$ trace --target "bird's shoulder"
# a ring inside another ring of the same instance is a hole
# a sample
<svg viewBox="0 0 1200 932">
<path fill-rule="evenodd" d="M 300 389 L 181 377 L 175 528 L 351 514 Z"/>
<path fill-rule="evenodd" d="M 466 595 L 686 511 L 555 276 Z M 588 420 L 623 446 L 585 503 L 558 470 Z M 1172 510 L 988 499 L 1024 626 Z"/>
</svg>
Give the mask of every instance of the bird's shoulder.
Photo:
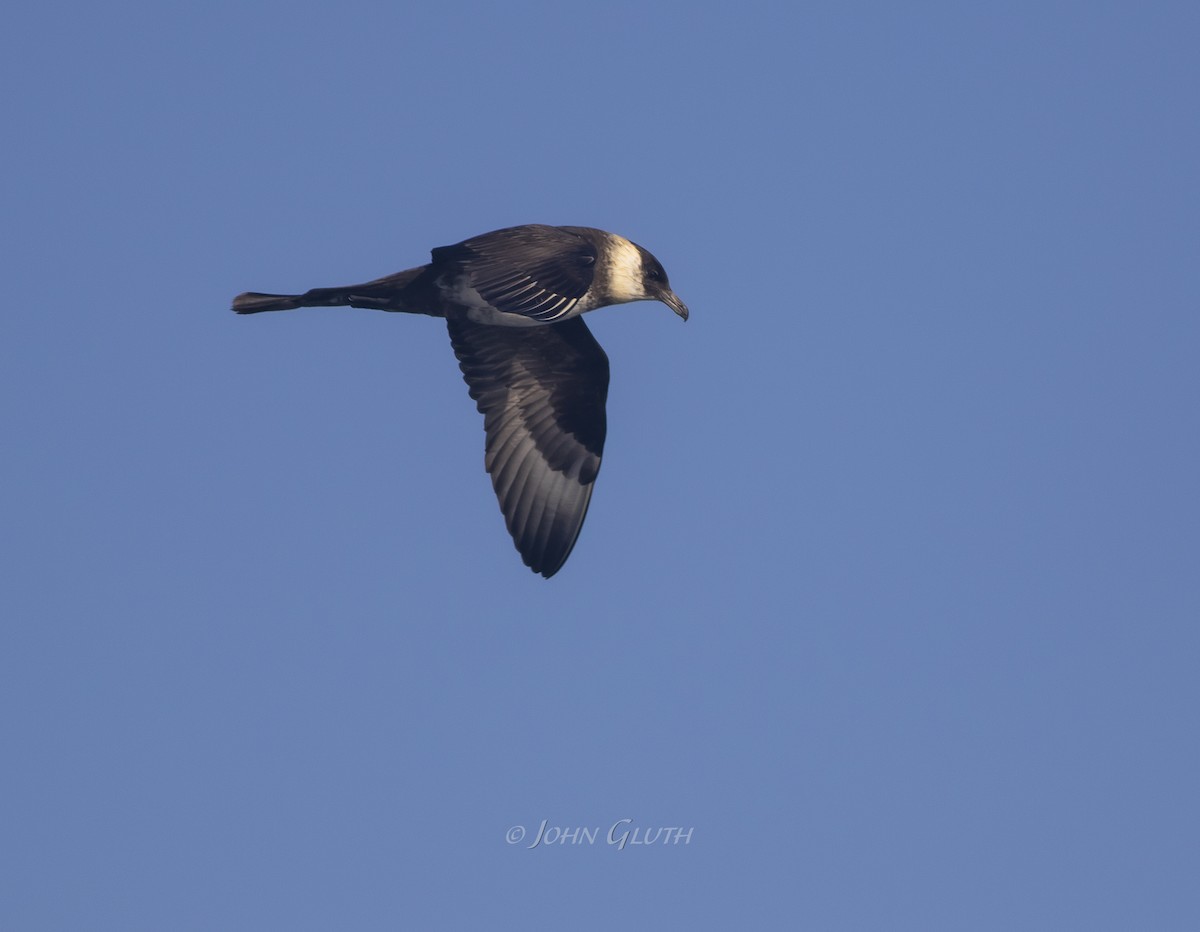
<svg viewBox="0 0 1200 932">
<path fill-rule="evenodd" d="M 551 322 L 566 315 L 592 285 L 601 242 L 584 228 L 568 228 L 543 225 L 525 225 L 493 231 L 432 251 L 434 266 L 464 275 L 471 285 L 494 309 Z"/>
<path fill-rule="evenodd" d="M 458 243 L 433 249 L 432 256 L 435 263 L 487 264 L 496 263 L 508 264 L 515 268 L 525 268 L 551 263 L 562 263 L 583 268 L 593 265 L 599 252 L 598 241 L 590 229 L 531 224 L 505 228 L 478 235 Z"/>
</svg>

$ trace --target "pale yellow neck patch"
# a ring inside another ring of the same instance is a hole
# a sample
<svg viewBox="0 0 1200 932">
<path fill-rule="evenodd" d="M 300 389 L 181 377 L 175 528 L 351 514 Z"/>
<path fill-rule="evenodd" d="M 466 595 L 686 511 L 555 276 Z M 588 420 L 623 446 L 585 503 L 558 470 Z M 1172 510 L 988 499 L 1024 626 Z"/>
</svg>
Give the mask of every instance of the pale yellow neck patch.
<svg viewBox="0 0 1200 932">
<path fill-rule="evenodd" d="M 644 286 L 644 277 L 641 253 L 633 243 L 615 234 L 609 242 L 610 279 L 608 285 L 611 303 L 618 303 L 642 300 L 647 297 Z"/>
</svg>

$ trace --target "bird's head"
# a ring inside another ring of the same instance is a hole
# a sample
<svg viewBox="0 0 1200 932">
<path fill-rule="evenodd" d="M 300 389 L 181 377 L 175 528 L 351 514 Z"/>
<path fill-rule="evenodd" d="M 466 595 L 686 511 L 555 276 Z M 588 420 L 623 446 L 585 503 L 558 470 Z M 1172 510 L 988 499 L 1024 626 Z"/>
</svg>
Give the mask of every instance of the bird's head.
<svg viewBox="0 0 1200 932">
<path fill-rule="evenodd" d="M 688 308 L 671 288 L 666 272 L 655 256 L 639 245 L 616 235 L 609 234 L 609 275 L 608 290 L 611 303 L 618 303 L 647 300 L 660 301 L 669 307 L 685 321 L 688 317 Z"/>
<path fill-rule="evenodd" d="M 665 270 L 659 261 L 645 249 L 638 247 L 642 261 L 642 283 L 646 300 L 658 300 L 665 304 L 686 321 L 689 315 L 688 308 L 674 292 L 671 287 Z"/>
</svg>

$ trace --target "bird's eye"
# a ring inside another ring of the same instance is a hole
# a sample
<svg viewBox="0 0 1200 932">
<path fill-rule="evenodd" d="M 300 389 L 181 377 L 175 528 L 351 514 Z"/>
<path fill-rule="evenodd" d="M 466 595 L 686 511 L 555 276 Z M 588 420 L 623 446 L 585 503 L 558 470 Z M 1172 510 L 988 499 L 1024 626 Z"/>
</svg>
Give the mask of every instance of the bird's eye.
<svg viewBox="0 0 1200 932">
<path fill-rule="evenodd" d="M 651 280 L 658 281 L 661 277 L 661 273 L 656 269 L 652 268 L 647 271 L 647 278 Z"/>
</svg>

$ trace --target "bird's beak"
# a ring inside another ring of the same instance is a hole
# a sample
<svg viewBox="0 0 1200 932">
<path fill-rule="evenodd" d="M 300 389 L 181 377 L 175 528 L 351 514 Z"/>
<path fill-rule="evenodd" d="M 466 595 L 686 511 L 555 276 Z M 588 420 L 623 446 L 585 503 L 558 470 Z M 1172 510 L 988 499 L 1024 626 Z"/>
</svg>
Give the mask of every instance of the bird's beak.
<svg viewBox="0 0 1200 932">
<path fill-rule="evenodd" d="M 660 296 L 660 300 L 670 308 L 685 321 L 688 319 L 689 313 L 688 308 L 674 292 L 669 290 Z"/>
</svg>

